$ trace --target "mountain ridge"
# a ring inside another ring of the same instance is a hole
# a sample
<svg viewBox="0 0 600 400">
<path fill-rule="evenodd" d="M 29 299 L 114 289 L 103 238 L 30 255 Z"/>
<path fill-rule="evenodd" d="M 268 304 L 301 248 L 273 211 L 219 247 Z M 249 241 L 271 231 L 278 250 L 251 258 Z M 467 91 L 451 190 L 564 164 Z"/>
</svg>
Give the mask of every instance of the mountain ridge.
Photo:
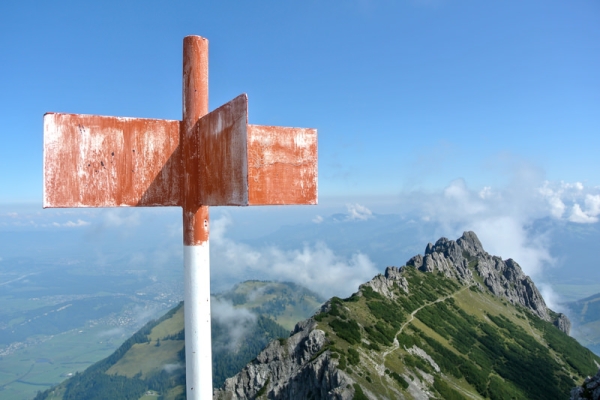
<svg viewBox="0 0 600 400">
<path fill-rule="evenodd" d="M 466 232 L 456 242 L 444 238 L 426 246 L 425 255 L 412 257 L 403 268 L 391 267 L 359 287 L 359 291 L 347 299 L 331 298 L 314 317 L 298 323 L 287 341 L 274 341 L 237 375 L 226 380 L 224 386 L 214 392 L 214 400 L 252 399 L 327 398 L 335 399 L 416 398 L 540 398 L 567 397 L 571 388 L 587 375 L 595 373 L 600 359 L 567 335 L 571 325 L 567 317 L 548 308 L 535 285 L 514 260 L 488 255 L 473 232 Z"/>
</svg>

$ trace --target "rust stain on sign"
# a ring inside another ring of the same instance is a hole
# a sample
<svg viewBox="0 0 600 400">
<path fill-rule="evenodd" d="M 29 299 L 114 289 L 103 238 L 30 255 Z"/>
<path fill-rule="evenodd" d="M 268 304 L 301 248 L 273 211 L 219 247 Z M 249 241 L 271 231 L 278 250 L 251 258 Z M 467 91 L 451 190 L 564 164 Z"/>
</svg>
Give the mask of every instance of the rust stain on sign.
<svg viewBox="0 0 600 400">
<path fill-rule="evenodd" d="M 270 205 L 317 204 L 317 129 L 303 128 L 293 128 L 269 126 L 248 125 L 248 176 L 249 192 L 248 196 L 250 205 Z"/>
<path fill-rule="evenodd" d="M 181 159 L 178 150 L 180 121 L 50 113 L 44 116 L 44 207 L 104 207 L 127 206 L 180 206 Z"/>
</svg>

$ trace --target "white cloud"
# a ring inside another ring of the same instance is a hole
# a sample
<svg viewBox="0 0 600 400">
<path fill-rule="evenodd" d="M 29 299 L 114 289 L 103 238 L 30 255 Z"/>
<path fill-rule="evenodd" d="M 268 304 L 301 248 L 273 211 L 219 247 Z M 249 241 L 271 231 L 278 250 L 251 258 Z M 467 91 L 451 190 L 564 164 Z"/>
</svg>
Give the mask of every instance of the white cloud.
<svg viewBox="0 0 600 400">
<path fill-rule="evenodd" d="M 347 297 L 358 289 L 359 285 L 367 281 L 379 272 L 367 255 L 358 252 L 347 258 L 337 255 L 324 242 L 319 242 L 313 245 L 306 244 L 299 244 L 299 249 L 289 250 L 284 250 L 274 246 L 265 247 L 258 249 L 243 243 L 235 242 L 225 236 L 226 227 L 232 223 L 230 217 L 226 215 L 212 223 L 211 236 L 211 268 L 213 280 L 218 290 L 244 279 L 256 279 L 282 281 L 291 281 L 302 285 L 322 295 L 327 298 L 333 296 Z"/>
<path fill-rule="evenodd" d="M 600 194 L 596 195 L 586 194 L 585 201 L 586 208 L 587 212 L 588 215 L 594 217 L 600 215 Z"/>
<path fill-rule="evenodd" d="M 312 218 L 312 222 L 317 223 L 315 224 L 320 224 L 324 220 L 322 216 L 318 215 L 313 219 Z"/>
<path fill-rule="evenodd" d="M 532 232 L 529 228 L 534 221 L 545 217 L 578 223 L 596 223 L 600 214 L 600 195 L 597 188 L 587 188 L 580 182 L 571 183 L 542 181 L 540 174 L 526 165 L 514 169 L 512 182 L 503 188 L 485 187 L 481 190 L 470 189 L 462 178 L 451 182 L 444 190 L 432 193 L 414 192 L 402 197 L 404 205 L 409 204 L 413 211 L 417 213 L 421 219 L 438 225 L 437 234 L 453 239 L 460 236 L 464 230 L 472 230 L 478 235 L 484 247 L 489 253 L 505 258 L 512 258 L 520 264 L 526 274 L 540 277 L 545 267 L 552 265 L 555 261 L 550 254 L 548 241 L 545 232 Z"/>
<path fill-rule="evenodd" d="M 70 220 L 66 222 L 63 223 L 55 222 L 52 223 L 52 226 L 57 227 L 79 227 L 86 226 L 90 225 L 90 222 L 84 221 L 80 219 L 79 219 L 75 222 L 74 222 Z"/>
<path fill-rule="evenodd" d="M 553 189 L 549 187 L 549 182 L 545 182 L 542 187 L 539 188 L 539 192 L 542 197 L 546 198 L 547 203 L 550 208 L 550 213 L 552 217 L 559 219 L 562 217 L 566 209 L 565 205 L 561 199 L 564 189 L 553 190 Z"/>
<path fill-rule="evenodd" d="M 598 222 L 598 218 L 594 216 L 589 215 L 581 209 L 580 205 L 576 203 L 573 205 L 571 213 L 568 219 L 570 222 L 579 223 L 594 223 Z"/>
<path fill-rule="evenodd" d="M 103 222 L 102 222 L 105 227 L 118 227 L 125 226 L 129 227 L 138 226 L 140 218 L 139 212 L 126 209 L 109 209 L 103 212 L 102 218 Z"/>
<path fill-rule="evenodd" d="M 557 196 L 548 199 L 548 203 L 550 206 L 550 213 L 552 217 L 559 219 L 562 217 L 565 211 L 566 207 L 562 200 Z"/>
<path fill-rule="evenodd" d="M 347 209 L 347 213 L 346 220 L 366 220 L 372 218 L 372 212 L 366 207 L 357 203 L 355 204 L 346 204 Z"/>
<path fill-rule="evenodd" d="M 139 305 L 134 307 L 131 311 L 130 315 L 131 315 L 134 325 L 139 326 L 146 323 L 151 319 L 156 317 L 158 313 L 162 311 L 160 306 L 156 305 L 146 306 Z"/>
<path fill-rule="evenodd" d="M 479 197 L 483 199 L 486 199 L 491 197 L 492 196 L 492 192 L 491 187 L 487 186 L 485 186 L 479 193 Z"/>
<path fill-rule="evenodd" d="M 257 299 L 263 296 L 266 290 L 267 290 L 267 286 L 263 286 L 254 289 L 247 295 L 247 299 L 248 303 L 252 303 L 253 302 Z"/>
<path fill-rule="evenodd" d="M 531 237 L 526 230 L 522 221 L 510 216 L 499 216 L 484 219 L 480 221 L 472 221 L 467 229 L 472 230 L 477 234 L 485 249 L 488 253 L 506 258 L 512 258 L 523 268 L 526 274 L 535 276 L 541 273 L 545 265 L 552 265 L 554 261 L 550 254 L 547 244 L 543 236 L 535 237 Z"/>
<path fill-rule="evenodd" d="M 77 222 L 73 222 L 69 220 L 69 221 L 63 224 L 63 226 L 70 227 L 77 227 L 86 226 L 90 224 L 90 222 L 84 221 L 80 219 L 78 219 Z"/>
<path fill-rule="evenodd" d="M 269 249 L 267 256 L 271 261 L 270 271 L 281 280 L 290 280 L 301 284 L 327 297 L 334 295 L 346 297 L 356 291 L 359 285 L 370 279 L 379 272 L 366 254 L 354 253 L 348 260 L 337 255 L 322 242 L 312 247 L 305 245 L 302 250 L 284 251 L 274 248 Z"/>
<path fill-rule="evenodd" d="M 169 374 L 170 374 L 180 369 L 182 369 L 186 366 L 182 363 L 174 363 L 172 364 L 165 364 L 162 369 Z"/>
<path fill-rule="evenodd" d="M 127 333 L 125 329 L 122 327 L 115 327 L 98 333 L 98 337 L 118 337 L 123 336 Z"/>
<path fill-rule="evenodd" d="M 248 335 L 256 322 L 257 316 L 245 308 L 235 308 L 231 302 L 213 297 L 211 297 L 211 314 L 214 321 L 222 325 L 228 337 L 226 338 L 220 338 L 219 343 L 224 344 L 232 352 L 238 348 L 242 339 Z"/>
<path fill-rule="evenodd" d="M 589 193 L 592 191 L 598 191 L 597 188 L 593 189 L 588 189 L 580 182 L 571 183 L 559 182 L 550 182 L 546 181 L 539 189 L 539 193 L 545 200 L 550 209 L 550 214 L 553 218 L 566 220 L 575 223 L 594 223 L 598 222 L 597 216 L 600 215 L 600 194 Z M 585 204 L 585 209 L 582 208 L 581 203 Z"/>
<path fill-rule="evenodd" d="M 556 293 L 550 285 L 543 283 L 537 285 L 547 306 L 554 311 L 559 312 L 568 313 L 568 309 L 563 305 L 559 295 Z"/>
</svg>

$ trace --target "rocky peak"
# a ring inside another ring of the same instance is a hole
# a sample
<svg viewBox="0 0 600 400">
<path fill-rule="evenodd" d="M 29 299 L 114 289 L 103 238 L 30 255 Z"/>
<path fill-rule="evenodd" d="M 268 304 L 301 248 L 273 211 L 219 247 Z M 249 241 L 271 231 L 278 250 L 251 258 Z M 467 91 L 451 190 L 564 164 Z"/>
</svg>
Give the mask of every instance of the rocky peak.
<svg viewBox="0 0 600 400">
<path fill-rule="evenodd" d="M 468 266 L 469 260 L 464 256 L 468 256 L 457 242 L 442 237 L 434 245 L 430 243 L 426 247 L 424 256 L 418 255 L 411 258 L 406 264 L 415 267 L 424 272 L 432 272 L 436 271 L 441 272 L 444 276 L 457 279 L 463 283 L 469 283 L 472 279 L 472 273 Z M 479 244 L 478 239 L 475 238 Z"/>
<path fill-rule="evenodd" d="M 450 278 L 454 278 L 465 284 L 477 284 L 481 286 L 481 283 L 495 295 L 507 299 L 510 303 L 523 306 L 545 321 L 551 321 L 560 329 L 568 334 L 570 330 L 570 323 L 565 315 L 551 312 L 547 307 L 541 294 L 531 279 L 524 274 L 518 263 L 511 259 L 503 260 L 499 257 L 488 254 L 474 232 L 464 232 L 460 239 L 455 241 L 442 237 L 434 245 L 430 243 L 426 247 L 424 256 L 418 255 L 411 258 L 405 265 L 413 266 L 424 272 L 439 272 Z"/>
<path fill-rule="evenodd" d="M 456 242 L 461 248 L 472 256 L 477 256 L 487 254 L 483 248 L 481 243 L 475 233 L 471 231 L 466 231 L 461 238 L 459 238 Z"/>
</svg>

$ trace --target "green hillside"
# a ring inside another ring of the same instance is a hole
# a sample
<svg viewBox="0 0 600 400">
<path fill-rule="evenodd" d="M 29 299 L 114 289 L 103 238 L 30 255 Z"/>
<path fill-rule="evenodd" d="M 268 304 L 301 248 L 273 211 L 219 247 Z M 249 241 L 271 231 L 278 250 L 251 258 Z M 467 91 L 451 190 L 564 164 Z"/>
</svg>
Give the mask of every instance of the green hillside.
<svg viewBox="0 0 600 400">
<path fill-rule="evenodd" d="M 581 343 L 589 348 L 597 354 L 600 354 L 600 292 L 584 299 L 565 304 L 571 311 L 570 316 L 574 325 L 574 330 L 573 334 Z"/>
<path fill-rule="evenodd" d="M 159 320 L 150 322 L 124 343 L 115 353 L 59 385 L 38 395 L 35 400 L 126 399 L 175 399 L 185 398 L 185 363 L 183 302 Z M 229 326 L 214 317 L 212 324 L 213 356 L 213 385 L 219 388 L 227 377 L 232 376 L 257 355 L 271 340 L 288 337 L 293 324 L 314 314 L 323 301 L 319 296 L 300 286 L 290 283 L 248 281 L 237 285 L 231 290 L 214 296 L 216 301 L 226 301 L 236 309 L 247 309 L 253 317 L 245 327 L 243 340 L 233 349 L 230 345 Z"/>
<path fill-rule="evenodd" d="M 325 300 L 315 293 L 302 286 L 289 282 L 246 281 L 237 285 L 232 289 L 217 296 L 217 297 L 231 301 L 234 306 L 248 309 L 258 315 L 267 315 L 290 332 L 296 323 L 314 314 Z"/>
<path fill-rule="evenodd" d="M 567 398 L 569 391 L 585 377 L 596 373 L 600 358 L 549 323 L 540 319 L 521 306 L 514 306 L 482 289 L 476 284 L 464 286 L 437 273 L 424 273 L 412 267 L 404 267 L 402 271 L 410 289 L 408 295 L 397 286 L 394 291 L 395 300 L 383 296 L 368 286 L 363 286 L 361 292 L 345 300 L 332 298 L 330 310 L 315 316 L 318 326 L 330 340 L 324 351 L 329 351 L 332 358 L 339 360 L 338 367 L 347 373 L 359 385 L 354 398 L 363 398 L 360 393 L 369 393 L 380 398 L 414 397 L 410 393 L 419 387 L 439 399 L 489 398 L 494 399 L 550 399 Z"/>
</svg>

